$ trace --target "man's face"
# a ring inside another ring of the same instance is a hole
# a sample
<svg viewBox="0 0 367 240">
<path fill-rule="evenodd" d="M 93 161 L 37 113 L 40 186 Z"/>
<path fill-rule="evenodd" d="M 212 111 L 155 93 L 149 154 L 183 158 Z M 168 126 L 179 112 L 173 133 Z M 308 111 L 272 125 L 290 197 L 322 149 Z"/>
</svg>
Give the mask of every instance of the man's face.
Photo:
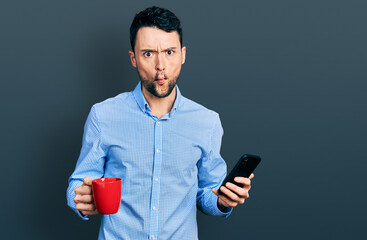
<svg viewBox="0 0 367 240">
<path fill-rule="evenodd" d="M 129 51 L 130 58 L 133 66 L 137 68 L 138 74 L 142 82 L 143 87 L 154 96 L 161 98 L 166 97 L 170 95 L 175 86 L 181 70 L 181 66 L 185 61 L 186 48 L 180 46 L 179 34 L 175 31 L 169 33 L 154 27 L 143 27 L 138 30 L 136 39 L 135 52 Z"/>
</svg>

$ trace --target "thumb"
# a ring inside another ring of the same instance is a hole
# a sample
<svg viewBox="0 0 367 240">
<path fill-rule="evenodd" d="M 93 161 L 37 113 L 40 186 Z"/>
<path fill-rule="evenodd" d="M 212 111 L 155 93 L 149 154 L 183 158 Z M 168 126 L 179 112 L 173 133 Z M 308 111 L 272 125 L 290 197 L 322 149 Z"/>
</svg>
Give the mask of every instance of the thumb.
<svg viewBox="0 0 367 240">
<path fill-rule="evenodd" d="M 84 180 L 83 184 L 86 185 L 92 185 L 92 179 L 91 178 L 87 176 L 87 177 L 84 178 Z"/>
</svg>

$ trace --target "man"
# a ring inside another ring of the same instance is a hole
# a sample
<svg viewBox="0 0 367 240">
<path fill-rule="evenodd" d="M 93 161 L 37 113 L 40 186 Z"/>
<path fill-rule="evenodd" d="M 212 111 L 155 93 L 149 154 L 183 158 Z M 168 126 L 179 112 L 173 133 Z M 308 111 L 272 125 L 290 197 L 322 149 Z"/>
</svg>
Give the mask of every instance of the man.
<svg viewBox="0 0 367 240">
<path fill-rule="evenodd" d="M 83 219 L 87 220 L 89 215 L 98 214 L 93 201 L 91 183 L 93 179 L 104 177 L 120 177 L 123 181 L 121 205 L 118 213 L 111 215 L 103 215 L 98 239 L 197 239 L 196 207 L 205 213 L 226 218 L 237 204 L 243 204 L 251 187 L 249 178 L 239 178 L 238 182 L 243 184 L 242 188 L 232 184 L 221 189 L 225 195 L 218 195 L 217 190 L 226 175 L 226 165 L 220 154 L 220 148 L 223 131 L 218 114 L 182 96 L 176 83 L 186 56 L 186 47 L 182 46 L 182 31 L 179 19 L 169 10 L 156 7 L 150 7 L 136 15 L 130 28 L 130 37 L 132 49 L 129 53 L 132 65 L 136 68 L 141 81 L 132 92 L 126 92 L 94 105 L 91 109 L 85 125 L 81 152 L 75 170 L 70 178 L 67 193 L 68 205 Z"/>
</svg>

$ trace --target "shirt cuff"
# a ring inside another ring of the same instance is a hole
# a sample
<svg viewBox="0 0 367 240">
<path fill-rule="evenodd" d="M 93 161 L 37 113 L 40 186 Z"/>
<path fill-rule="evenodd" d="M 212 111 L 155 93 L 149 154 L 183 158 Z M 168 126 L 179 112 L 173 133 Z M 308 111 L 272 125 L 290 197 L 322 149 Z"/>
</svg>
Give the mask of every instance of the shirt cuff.
<svg viewBox="0 0 367 240">
<path fill-rule="evenodd" d="M 82 220 L 89 220 L 88 215 L 83 216 L 80 212 L 80 211 L 76 209 L 76 204 L 74 201 L 75 195 L 75 191 L 74 193 L 75 188 L 80 186 L 83 182 L 77 181 L 73 181 L 69 183 L 69 186 L 67 192 L 67 201 L 69 206 L 73 211 L 77 213 L 80 218 L 82 218 Z"/>
<path fill-rule="evenodd" d="M 88 216 L 89 217 L 90 216 L 86 215 L 83 216 L 80 211 L 74 208 L 73 209 L 79 216 L 80 218 L 81 216 L 82 220 L 89 220 Z"/>
<path fill-rule="evenodd" d="M 210 198 L 211 204 L 213 207 L 213 215 L 219 216 L 224 218 L 228 218 L 231 213 L 232 213 L 233 209 L 233 207 L 228 207 L 226 212 L 222 212 L 218 207 L 218 198 L 212 191 L 210 194 Z"/>
</svg>

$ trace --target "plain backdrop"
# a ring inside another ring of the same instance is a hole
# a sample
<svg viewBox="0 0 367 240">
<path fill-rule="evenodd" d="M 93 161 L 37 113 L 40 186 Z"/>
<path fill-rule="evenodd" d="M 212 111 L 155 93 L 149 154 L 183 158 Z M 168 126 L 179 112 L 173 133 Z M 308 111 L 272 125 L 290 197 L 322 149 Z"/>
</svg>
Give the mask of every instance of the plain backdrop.
<svg viewBox="0 0 367 240">
<path fill-rule="evenodd" d="M 366 209 L 367 185 L 366 177 L 367 121 L 367 46 L 367 2 L 363 0 L 317 0 L 297 1 L 293 0 L 219 1 L 165 1 L 79 0 L 67 1 L 15 0 L 0 2 L 0 66 L 1 198 L 0 225 L 1 239 L 96 239 L 99 231 L 100 215 L 83 222 L 66 204 L 67 179 L 73 171 L 80 151 L 84 123 L 92 105 L 120 93 L 133 90 L 139 79 L 129 60 L 129 28 L 135 14 L 147 7 L 156 5 L 170 9 L 181 19 L 183 28 L 183 42 L 187 49 L 187 57 L 178 84 L 183 95 L 219 113 L 224 130 L 221 152 L 229 171 L 243 153 L 259 154 L 264 159 L 255 172 L 249 199 L 243 205 L 236 207 L 228 220 L 198 213 L 199 239 L 362 239 L 366 234 Z"/>
</svg>

